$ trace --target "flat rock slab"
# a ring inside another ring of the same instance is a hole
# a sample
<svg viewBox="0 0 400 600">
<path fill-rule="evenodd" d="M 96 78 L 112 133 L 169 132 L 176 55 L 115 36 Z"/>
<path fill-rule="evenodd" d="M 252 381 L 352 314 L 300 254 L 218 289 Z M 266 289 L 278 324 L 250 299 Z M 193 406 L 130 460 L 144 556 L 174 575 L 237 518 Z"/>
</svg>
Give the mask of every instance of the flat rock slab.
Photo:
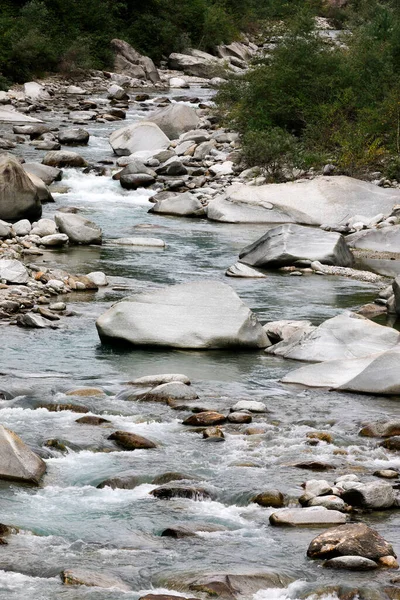
<svg viewBox="0 0 400 600">
<path fill-rule="evenodd" d="M 120 579 L 114 576 L 84 569 L 75 568 L 73 569 L 69 569 L 62 571 L 61 576 L 64 585 L 82 585 L 90 587 L 115 588 L 124 591 L 131 591 L 131 588 Z"/>
<path fill-rule="evenodd" d="M 378 229 L 366 230 L 352 234 L 346 237 L 346 241 L 351 248 L 362 249 L 378 252 L 400 253 L 400 225 L 395 225 Z"/>
<path fill-rule="evenodd" d="M 389 327 L 379 325 L 370 320 L 349 312 L 344 313 L 326 321 L 316 328 L 305 327 L 294 330 L 291 336 L 267 349 L 267 353 L 291 359 L 312 362 L 320 362 L 332 360 L 361 358 L 372 354 L 389 350 L 398 344 L 400 340 L 400 336 L 397 331 Z"/>
<path fill-rule="evenodd" d="M 280 268 L 284 266 L 293 265 L 296 261 L 303 260 L 317 261 L 330 265 L 349 267 L 353 265 L 353 256 L 341 234 L 333 232 L 327 232 L 320 229 L 311 229 L 311 228 L 289 223 L 271 229 L 263 236 L 250 245 L 243 249 L 239 255 L 241 262 L 254 267 L 265 268 Z"/>
<path fill-rule="evenodd" d="M 102 342 L 128 342 L 135 345 L 145 345 L 195 349 L 207 349 L 237 347 L 252 348 L 263 348 L 270 344 L 269 340 L 257 318 L 230 287 L 217 281 L 203 281 L 172 286 L 130 297 L 117 303 L 99 318 L 96 324 Z"/>
<path fill-rule="evenodd" d="M 32 484 L 37 485 L 47 469 L 45 462 L 28 448 L 21 438 L 11 431 L 0 425 L 0 479 Z"/>
<path fill-rule="evenodd" d="M 329 510 L 324 507 L 311 507 L 309 508 L 291 508 L 279 510 L 271 514 L 270 519 L 271 525 L 280 526 L 310 526 L 333 525 L 345 524 L 348 518 L 341 512 L 334 510 Z"/>
<path fill-rule="evenodd" d="M 160 385 L 166 383 L 176 382 L 180 382 L 190 386 L 190 378 L 183 374 L 160 374 L 156 375 L 150 375 L 141 377 L 133 380 L 128 383 L 134 385 Z"/>
<path fill-rule="evenodd" d="M 207 213 L 210 220 L 235 223 L 294 223 L 319 226 L 323 224 L 334 226 L 347 222 L 350 216 L 360 214 L 371 219 L 379 213 L 390 213 L 394 204 L 400 203 L 400 190 L 384 189 L 370 183 L 344 176 L 325 177 L 321 176 L 311 180 L 259 186 L 252 186 L 244 184 L 235 185 L 227 189 L 226 193 L 210 201 Z"/>
<path fill-rule="evenodd" d="M 288 374 L 280 381 L 284 383 L 291 383 L 303 385 L 309 387 L 324 388 L 381 395 L 400 395 L 400 348 L 396 347 L 386 352 L 375 354 L 362 358 L 328 361 L 303 367 Z"/>
<path fill-rule="evenodd" d="M 43 121 L 29 116 L 12 109 L 8 108 L 0 107 L 0 122 L 9 123 L 42 123 Z"/>
</svg>

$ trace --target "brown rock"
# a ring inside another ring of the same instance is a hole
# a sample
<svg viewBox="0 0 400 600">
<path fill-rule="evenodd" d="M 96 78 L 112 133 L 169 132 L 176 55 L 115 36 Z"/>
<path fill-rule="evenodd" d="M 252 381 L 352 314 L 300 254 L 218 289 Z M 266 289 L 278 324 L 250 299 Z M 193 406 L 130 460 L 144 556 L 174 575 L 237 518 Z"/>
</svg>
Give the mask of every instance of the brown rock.
<svg viewBox="0 0 400 600">
<path fill-rule="evenodd" d="M 132 433 L 121 431 L 117 431 L 108 437 L 109 440 L 113 440 L 118 445 L 125 450 L 145 449 L 149 449 L 156 448 L 157 444 L 148 439 L 138 435 Z"/>
<path fill-rule="evenodd" d="M 316 440 L 323 441 L 330 444 L 333 443 L 333 439 L 332 435 L 326 432 L 308 432 L 306 435 L 307 438 L 311 440 Z"/>
<path fill-rule="evenodd" d="M 184 420 L 183 423 L 184 425 L 197 426 L 211 426 L 215 425 L 222 424 L 226 421 L 226 417 L 219 413 L 211 411 L 205 411 L 191 416 Z"/>
<path fill-rule="evenodd" d="M 88 415 L 80 418 L 75 421 L 77 423 L 96 426 L 106 423 L 110 423 L 110 421 L 104 418 L 95 416 Z"/>
<path fill-rule="evenodd" d="M 385 439 L 380 445 L 381 446 L 389 450 L 394 451 L 400 451 L 400 435 L 396 436 Z"/>
<path fill-rule="evenodd" d="M 83 406 L 71 404 L 63 404 L 57 403 L 59 404 L 42 404 L 37 408 L 44 408 L 51 412 L 55 412 L 68 411 L 80 413 L 85 413 L 89 412 L 89 408 Z"/>
<path fill-rule="evenodd" d="M 88 397 L 99 396 L 104 396 L 104 391 L 98 388 L 78 388 L 80 389 L 76 389 L 65 392 L 65 395 L 70 396 Z"/>
<path fill-rule="evenodd" d="M 224 441 L 225 437 L 223 432 L 220 427 L 207 427 L 203 432 L 203 438 L 205 439 L 219 441 Z"/>
<path fill-rule="evenodd" d="M 317 461 L 305 461 L 307 462 L 302 462 L 294 464 L 291 466 L 298 468 L 311 470 L 316 471 L 325 471 L 330 470 L 335 468 L 335 467 L 328 464 Z"/>
<path fill-rule="evenodd" d="M 174 498 L 188 498 L 194 500 L 198 500 L 211 499 L 211 493 L 205 489 L 200 487 L 190 486 L 170 486 L 166 485 L 155 489 L 150 492 L 150 494 L 159 499 L 168 500 Z"/>
<path fill-rule="evenodd" d="M 252 417 L 251 415 L 244 412 L 233 412 L 229 414 L 227 418 L 228 422 L 238 424 L 247 424 L 252 422 Z"/>
<path fill-rule="evenodd" d="M 252 498 L 251 502 L 257 504 L 261 506 L 266 507 L 280 508 L 284 506 L 284 495 L 278 490 L 270 490 L 261 493 Z"/>
</svg>

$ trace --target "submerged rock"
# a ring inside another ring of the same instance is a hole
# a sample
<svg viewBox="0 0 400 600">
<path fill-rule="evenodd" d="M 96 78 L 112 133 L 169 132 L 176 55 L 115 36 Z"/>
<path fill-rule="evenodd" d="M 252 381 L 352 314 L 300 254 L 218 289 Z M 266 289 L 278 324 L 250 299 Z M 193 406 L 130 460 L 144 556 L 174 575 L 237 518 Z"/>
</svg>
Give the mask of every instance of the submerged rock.
<svg viewBox="0 0 400 600">
<path fill-rule="evenodd" d="M 29 279 L 29 275 L 27 270 L 24 264 L 18 260 L 12 259 L 0 259 L 0 280 L 4 280 L 8 283 L 20 284 L 24 284 L 28 283 Z"/>
<path fill-rule="evenodd" d="M 239 255 L 240 261 L 253 267 L 270 268 L 279 268 L 290 265 L 302 260 L 319 261 L 327 264 L 347 267 L 353 265 L 353 257 L 342 235 L 338 233 L 324 231 L 320 229 L 312 229 L 292 224 L 287 224 L 271 229 L 263 236 L 252 244 L 243 249 Z"/>
<path fill-rule="evenodd" d="M 250 311 L 230 287 L 217 281 L 202 281 L 177 285 L 133 296 L 117 303 L 99 318 L 96 324 L 100 339 L 104 342 L 129 342 L 135 345 L 169 346 L 179 348 L 207 349 L 236 347 L 259 348 L 268 346 L 270 342 L 254 314 Z"/>
<path fill-rule="evenodd" d="M 252 598 L 258 591 L 273 588 L 286 588 L 292 580 L 289 576 L 270 571 L 261 571 L 242 570 L 238 568 L 234 573 L 230 573 L 204 574 L 189 582 L 189 589 L 198 592 L 203 592 L 210 597 L 219 597 L 231 600 L 235 598 Z"/>
<path fill-rule="evenodd" d="M 198 426 L 212 426 L 222 424 L 226 421 L 226 417 L 222 414 L 216 412 L 210 411 L 206 411 L 192 415 L 183 421 L 183 425 Z"/>
<path fill-rule="evenodd" d="M 162 214 L 179 216 L 196 217 L 203 216 L 205 213 L 204 208 L 200 200 L 192 194 L 188 192 L 183 193 L 158 201 L 150 208 L 148 212 Z"/>
<path fill-rule="evenodd" d="M 160 402 L 167 402 L 171 399 L 194 400 L 199 397 L 195 391 L 187 385 L 179 381 L 164 383 L 154 388 L 139 398 L 143 401 Z"/>
<path fill-rule="evenodd" d="M 98 489 L 102 489 L 106 487 L 109 487 L 113 489 L 133 489 L 139 485 L 144 481 L 138 476 L 133 474 L 131 475 L 127 475 L 115 476 L 107 479 L 103 481 L 96 486 Z"/>
<path fill-rule="evenodd" d="M 46 464 L 42 459 L 29 449 L 19 436 L 12 431 L 0 425 L 0 479 L 38 485 L 46 470 Z"/>
<path fill-rule="evenodd" d="M 284 495 L 278 490 L 269 490 L 260 493 L 252 498 L 251 502 L 257 504 L 261 506 L 266 507 L 280 508 L 284 506 Z"/>
<path fill-rule="evenodd" d="M 319 362 L 349 358 L 350 359 L 365 357 L 378 352 L 383 352 L 392 348 L 398 344 L 400 339 L 399 333 L 394 329 L 380 325 L 353 313 L 346 312 L 326 321 L 316 328 L 305 327 L 296 329 L 291 336 L 267 349 L 265 352 L 291 359 L 312 362 Z"/>
<path fill-rule="evenodd" d="M 196 536 L 199 533 L 205 532 L 209 533 L 222 531 L 226 531 L 228 529 L 225 526 L 208 523 L 186 523 L 188 524 L 177 525 L 167 528 L 161 532 L 161 537 L 171 537 L 177 539 Z"/>
<path fill-rule="evenodd" d="M 176 486 L 166 485 L 155 489 L 150 492 L 150 494 L 159 499 L 168 500 L 174 498 L 185 498 L 193 500 L 207 500 L 212 499 L 211 493 L 206 489 L 201 487 L 187 486 Z"/>
</svg>

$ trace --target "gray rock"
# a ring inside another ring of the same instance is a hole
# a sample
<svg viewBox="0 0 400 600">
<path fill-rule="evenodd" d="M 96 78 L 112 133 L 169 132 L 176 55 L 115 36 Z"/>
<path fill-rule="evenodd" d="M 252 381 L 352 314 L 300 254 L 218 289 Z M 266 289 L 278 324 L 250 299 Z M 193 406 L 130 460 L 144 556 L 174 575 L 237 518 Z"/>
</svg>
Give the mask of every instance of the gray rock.
<svg viewBox="0 0 400 600">
<path fill-rule="evenodd" d="M 400 315 L 400 276 L 397 276 L 392 284 L 394 297 L 394 305 L 396 314 Z"/>
<path fill-rule="evenodd" d="M 0 259 L 0 280 L 4 280 L 8 283 L 21 284 L 26 284 L 29 280 L 29 275 L 27 270 L 23 263 L 17 260 L 13 259 Z"/>
<path fill-rule="evenodd" d="M 381 421 L 369 423 L 367 424 L 360 430 L 359 435 L 369 437 L 388 437 L 400 435 L 400 419 L 394 419 L 387 421 Z"/>
<path fill-rule="evenodd" d="M 108 90 L 108 97 L 109 99 L 120 100 L 127 100 L 130 98 L 129 97 L 124 88 L 119 85 L 116 84 L 112 84 Z"/>
<path fill-rule="evenodd" d="M 0 479 L 15 481 L 22 483 L 28 483 L 38 485 L 46 470 L 46 466 L 45 462 L 28 448 L 21 438 L 11 431 L 0 425 Z"/>
<path fill-rule="evenodd" d="M 65 234 L 68 236 L 70 243 L 83 245 L 96 244 L 98 245 L 102 243 L 102 231 L 96 224 L 85 218 L 79 215 L 68 213 L 59 213 L 61 212 L 55 214 L 55 222 L 60 232 Z"/>
<path fill-rule="evenodd" d="M 173 382 L 163 383 L 155 387 L 141 396 L 141 400 L 147 401 L 167 403 L 170 399 L 189 400 L 195 400 L 199 397 L 192 387 L 185 384 L 179 381 L 171 381 Z"/>
<path fill-rule="evenodd" d="M 167 135 L 169 139 L 173 140 L 177 139 L 181 135 L 198 127 L 200 120 L 194 109 L 184 104 L 172 103 L 166 107 L 158 110 L 151 114 L 148 120 L 154 123 Z"/>
<path fill-rule="evenodd" d="M 214 77 L 219 76 L 225 71 L 225 61 L 204 53 L 204 57 L 198 56 L 192 56 L 188 54 L 173 53 L 169 56 L 168 63 L 169 69 L 182 71 L 187 75 L 198 77 L 206 78 L 210 79 Z"/>
<path fill-rule="evenodd" d="M 48 235 L 42 237 L 40 241 L 41 244 L 47 247 L 59 247 L 64 245 L 68 243 L 69 239 L 67 235 L 65 234 L 60 233 L 57 233 Z"/>
<path fill-rule="evenodd" d="M 39 102 L 45 100 L 49 100 L 51 97 L 42 85 L 35 82 L 28 82 L 24 84 L 24 92 L 26 97 L 30 100 L 35 102 Z"/>
<path fill-rule="evenodd" d="M 71 151 L 60 150 L 58 151 L 51 151 L 46 154 L 43 159 L 43 164 L 49 166 L 62 168 L 65 167 L 85 167 L 89 165 L 84 158 L 78 154 Z"/>
<path fill-rule="evenodd" d="M 372 482 L 365 484 L 357 485 L 357 487 L 352 487 L 344 492 L 341 497 L 347 503 L 353 506 L 377 510 L 391 508 L 395 503 L 395 494 L 393 488 L 389 483 L 381 482 Z"/>
<path fill-rule="evenodd" d="M 398 367 L 400 358 L 400 348 L 396 347 L 386 352 L 375 354 L 362 358 L 328 361 L 322 363 L 306 366 L 292 372 L 282 378 L 282 383 L 294 383 L 312 387 L 329 388 L 344 391 L 358 392 L 381 395 L 400 395 L 400 372 Z"/>
<path fill-rule="evenodd" d="M 318 362 L 343 359 L 347 358 L 351 359 L 365 357 L 374 353 L 383 352 L 395 347 L 400 342 L 400 337 L 397 331 L 391 328 L 377 324 L 370 320 L 352 313 L 347 312 L 326 321 L 316 328 L 305 327 L 304 329 L 299 328 L 291 336 L 268 349 L 268 353 L 291 359 L 312 362 Z"/>
<path fill-rule="evenodd" d="M 318 506 L 322 506 L 330 510 L 336 510 L 341 511 L 345 510 L 346 506 L 345 502 L 340 498 L 334 495 L 327 495 L 325 496 L 321 496 L 313 498 L 307 502 L 307 506 L 312 506 L 310 507 Z"/>
<path fill-rule="evenodd" d="M 228 268 L 225 274 L 230 277 L 251 278 L 266 278 L 267 275 L 240 262 L 235 263 L 235 264 Z"/>
<path fill-rule="evenodd" d="M 89 141 L 90 135 L 87 131 L 81 128 L 69 128 L 67 129 L 61 129 L 58 134 L 58 139 L 61 144 L 66 145 L 87 145 Z"/>
<path fill-rule="evenodd" d="M 61 180 L 62 175 L 62 171 L 60 169 L 52 167 L 38 163 L 24 163 L 22 166 L 25 171 L 29 174 L 34 175 L 42 180 L 44 184 L 48 186 L 55 181 Z"/>
<path fill-rule="evenodd" d="M 353 257 L 342 235 L 337 233 L 324 231 L 320 229 L 313 229 L 292 224 L 286 224 L 271 229 L 257 241 L 243 249 L 239 255 L 240 261 L 253 267 L 270 268 L 278 268 L 293 264 L 300 260 L 320 261 L 322 263 L 339 266 L 351 266 L 353 262 Z"/>
<path fill-rule="evenodd" d="M 245 411 L 256 413 L 264 413 L 268 411 L 264 403 L 259 401 L 251 401 L 243 400 L 236 403 L 231 409 L 232 412 Z"/>
<path fill-rule="evenodd" d="M 0 122 L 9 123 L 43 123 L 40 120 L 19 112 L 11 107 L 0 107 Z"/>
<path fill-rule="evenodd" d="M 184 193 L 176 195 L 172 197 L 161 200 L 157 202 L 149 209 L 148 213 L 154 213 L 178 216 L 199 217 L 205 214 L 204 208 L 201 202 L 195 196 L 188 192 L 184 192 Z"/>
<path fill-rule="evenodd" d="M 29 173 L 27 175 L 36 188 L 37 193 L 39 199 L 41 203 L 54 202 L 54 199 L 51 194 L 48 188 L 40 178 L 33 174 Z"/>
<path fill-rule="evenodd" d="M 164 241 L 158 238 L 135 237 L 131 238 L 125 238 L 113 239 L 108 242 L 113 245 L 124 246 L 152 247 L 159 248 L 164 248 L 166 244 Z"/>
<path fill-rule="evenodd" d="M 89 587 L 111 588 L 115 588 L 125 592 L 131 591 L 131 588 L 120 579 L 112 575 L 104 574 L 104 573 L 77 568 L 62 570 L 61 577 L 64 585 L 81 585 Z"/>
<path fill-rule="evenodd" d="M 40 219 L 38 222 L 34 223 L 31 231 L 31 235 L 36 235 L 40 237 L 50 236 L 56 233 L 56 225 L 54 220 L 45 218 L 46 219 Z"/>
<path fill-rule="evenodd" d="M 48 327 L 49 323 L 46 319 L 44 319 L 41 315 L 33 313 L 24 313 L 26 314 L 18 315 L 17 320 L 17 324 L 21 327 L 41 329 Z"/>
<path fill-rule="evenodd" d="M 167 346 L 181 348 L 205 349 L 235 347 L 259 348 L 268 346 L 269 341 L 256 317 L 229 286 L 216 281 L 202 281 L 172 286 L 146 293 L 141 293 L 117 303 L 99 318 L 96 324 L 100 338 L 105 342 L 118 342 L 125 341 L 137 345 Z"/>
<path fill-rule="evenodd" d="M 308 508 L 292 508 L 282 509 L 272 513 L 269 520 L 271 525 L 280 526 L 311 526 L 336 525 L 346 523 L 347 517 L 341 512 L 328 509 L 324 507 L 312 507 Z"/>
<path fill-rule="evenodd" d="M 366 217 L 372 218 L 379 212 L 391 212 L 393 205 L 400 202 L 400 190 L 384 189 L 370 183 L 343 176 L 327 177 L 321 176 L 313 179 L 287 183 L 252 186 L 243 184 L 231 186 L 224 194 L 212 200 L 208 207 L 208 219 L 225 222 L 270 223 L 296 223 L 319 226 L 323 224 L 334 226 L 346 223 L 351 215 L 364 213 Z"/>
<path fill-rule="evenodd" d="M 378 229 L 369 229 L 352 234 L 346 237 L 346 241 L 351 248 L 362 249 L 378 252 L 400 253 L 400 225 L 395 225 L 393 226 L 385 227 Z"/>
<path fill-rule="evenodd" d="M 96 272 L 92 272 L 87 274 L 88 279 L 89 279 L 98 287 L 103 287 L 108 286 L 108 281 L 106 275 L 102 272 L 98 271 Z"/>
<path fill-rule="evenodd" d="M 176 382 L 180 382 L 190 386 L 190 379 L 186 375 L 180 374 L 160 374 L 158 375 L 154 375 L 144 376 L 133 380 L 129 384 L 136 385 L 160 385 L 166 383 Z"/>
<path fill-rule="evenodd" d="M 0 238 L 6 238 L 10 237 L 12 231 L 12 227 L 11 224 L 6 222 L 2 220 L 0 220 Z"/>
<path fill-rule="evenodd" d="M 23 219 L 13 224 L 12 229 L 15 235 L 18 236 L 23 237 L 30 234 L 32 226 L 31 225 L 30 221 L 26 219 Z"/>
<path fill-rule="evenodd" d="M 42 209 L 38 190 L 17 159 L 11 155 L 5 154 L 0 156 L 0 219 L 11 222 L 17 221 L 21 219 L 25 219 L 34 220 L 41 217 Z"/>
<path fill-rule="evenodd" d="M 141 478 L 134 474 L 132 475 L 124 475 L 112 477 L 105 480 L 96 486 L 98 489 L 102 489 L 105 487 L 109 487 L 113 489 L 134 489 L 144 481 Z M 80 419 L 77 420 L 80 421 Z"/>
<path fill-rule="evenodd" d="M 74 122 L 77 123 L 85 123 L 91 121 L 92 121 L 96 118 L 97 114 L 97 112 L 93 110 L 82 110 L 80 111 L 73 111 L 69 113 L 69 119 Z"/>
<path fill-rule="evenodd" d="M 308 480 L 305 484 L 304 488 L 306 493 L 311 494 L 314 496 L 320 496 L 332 493 L 332 486 L 325 480 L 318 480 L 314 479 L 312 480 Z"/>
<path fill-rule="evenodd" d="M 119 179 L 124 176 L 129 175 L 140 174 L 144 174 L 151 175 L 154 179 L 155 175 L 155 171 L 147 166 L 139 159 L 133 156 L 129 157 L 129 161 L 127 165 L 119 172 L 114 175 L 112 179 Z"/>
<path fill-rule="evenodd" d="M 314 330 L 315 328 L 310 321 L 302 321 L 283 320 L 266 323 L 263 327 L 271 341 L 274 343 L 281 341 L 286 341 L 290 339 L 295 333 L 300 340 L 305 334 Z"/>
<path fill-rule="evenodd" d="M 142 55 L 126 42 L 119 39 L 113 39 L 111 42 L 111 46 L 115 54 L 114 63 L 114 70 L 118 73 L 126 74 L 133 78 L 146 79 L 154 84 L 160 82 L 160 77 L 157 69 L 153 61 L 148 57 Z"/>
<path fill-rule="evenodd" d="M 190 523 L 182 525 L 175 525 L 166 529 L 161 532 L 161 537 L 170 537 L 178 539 L 195 536 L 199 533 L 205 532 L 209 533 L 222 531 L 226 531 L 228 529 L 225 526 L 208 523 Z"/>
<path fill-rule="evenodd" d="M 323 566 L 327 568 L 338 569 L 343 569 L 355 571 L 362 571 L 373 570 L 378 568 L 378 564 L 374 561 L 364 557 L 349 555 L 351 556 L 342 556 L 333 558 L 328 560 L 323 563 Z"/>
<path fill-rule="evenodd" d="M 329 529 L 313 539 L 308 548 L 307 555 L 311 558 L 333 558 L 337 556 L 361 556 L 373 560 L 378 560 L 383 557 L 390 556 L 395 556 L 393 548 L 378 532 L 363 523 L 350 523 L 333 529 Z"/>
<path fill-rule="evenodd" d="M 120 179 L 120 183 L 122 188 L 130 190 L 135 190 L 139 188 L 145 188 L 151 186 L 155 181 L 155 176 L 143 173 L 137 174 L 121 174 Z"/>
<path fill-rule="evenodd" d="M 154 151 L 154 152 L 168 148 L 170 143 L 169 139 L 156 124 L 146 121 L 141 121 L 116 130 L 109 137 L 110 144 L 115 154 L 119 156 L 129 155 L 136 152 L 147 151 Z"/>
</svg>

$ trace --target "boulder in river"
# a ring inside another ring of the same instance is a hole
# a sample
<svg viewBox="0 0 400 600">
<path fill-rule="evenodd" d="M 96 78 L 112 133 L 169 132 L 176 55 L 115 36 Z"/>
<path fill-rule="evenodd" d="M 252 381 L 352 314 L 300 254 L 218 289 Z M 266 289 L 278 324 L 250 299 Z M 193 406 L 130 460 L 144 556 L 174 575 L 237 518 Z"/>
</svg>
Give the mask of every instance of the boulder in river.
<svg viewBox="0 0 400 600">
<path fill-rule="evenodd" d="M 169 69 L 182 71 L 187 75 L 209 79 L 223 74 L 225 70 L 225 61 L 204 52 L 201 56 L 192 56 L 188 54 L 172 53 L 169 57 L 168 62 Z"/>
<path fill-rule="evenodd" d="M 182 374 L 159 374 L 153 375 L 143 376 L 139 378 L 133 380 L 128 383 L 134 385 L 152 385 L 157 386 L 166 383 L 176 382 L 180 382 L 190 386 L 190 379 L 186 375 Z"/>
<path fill-rule="evenodd" d="M 361 316 L 349 312 L 345 312 L 326 321 L 316 328 L 307 327 L 296 329 L 291 336 L 267 349 L 265 352 L 290 359 L 312 362 L 320 362 L 332 360 L 361 358 L 375 353 L 387 351 L 400 343 L 400 336 L 397 331 L 389 327 L 383 326 Z"/>
<path fill-rule="evenodd" d="M 284 500 L 285 502 L 284 495 L 278 490 L 268 490 L 262 492 L 258 494 L 252 498 L 251 502 L 259 505 L 260 506 L 267 507 L 280 508 L 284 507 Z"/>
<path fill-rule="evenodd" d="M 61 168 L 68 167 L 87 167 L 88 165 L 87 161 L 83 157 L 76 153 L 71 151 L 62 150 L 54 151 L 47 152 L 43 159 L 43 164 L 49 166 Z"/>
<path fill-rule="evenodd" d="M 109 487 L 112 489 L 133 489 L 142 483 L 143 481 L 140 477 L 135 474 L 127 475 L 114 476 L 103 481 L 96 486 L 99 489 Z"/>
<path fill-rule="evenodd" d="M 396 557 L 392 545 L 385 541 L 383 537 L 376 531 L 363 523 L 350 523 L 325 531 L 312 540 L 308 548 L 307 555 L 311 558 L 332 558 L 338 556 L 362 556 L 371 560 L 377 561 L 381 558 L 388 556 Z"/>
<path fill-rule="evenodd" d="M 359 435 L 366 437 L 388 437 L 400 435 L 400 419 L 394 419 L 387 421 L 380 421 L 369 423 L 363 426 L 359 433 Z"/>
<path fill-rule="evenodd" d="M 90 135 L 87 131 L 81 128 L 69 128 L 65 129 L 61 129 L 58 134 L 58 139 L 61 144 L 66 145 L 75 145 L 73 146 L 82 145 L 87 145 L 89 141 Z"/>
<path fill-rule="evenodd" d="M 333 232 L 327 232 L 320 229 L 313 229 L 295 224 L 289 223 L 271 229 L 263 236 L 250 245 L 243 249 L 239 255 L 240 261 L 253 267 L 268 268 L 279 268 L 292 265 L 298 261 L 308 260 L 315 261 L 331 265 L 348 267 L 353 265 L 353 256 L 341 234 Z"/>
<path fill-rule="evenodd" d="M 153 213 L 179 216 L 196 217 L 203 216 L 205 213 L 204 207 L 199 199 L 189 192 L 186 192 L 158 201 L 149 209 L 148 213 Z"/>
<path fill-rule="evenodd" d="M 117 431 L 110 435 L 108 439 L 112 440 L 119 446 L 125 450 L 148 449 L 156 448 L 158 446 L 154 442 L 142 436 L 128 432 L 122 431 Z"/>
<path fill-rule="evenodd" d="M 32 163 L 29 162 L 22 165 L 23 169 L 29 174 L 32 175 L 32 174 L 40 178 L 46 186 L 50 185 L 55 181 L 59 181 L 62 177 L 62 173 L 61 169 L 37 163 L 32 162 Z"/>
<path fill-rule="evenodd" d="M 31 451 L 18 435 L 11 431 L 0 425 L 0 479 L 38 485 L 46 470 L 46 464 L 41 458 Z"/>
<path fill-rule="evenodd" d="M 199 126 L 200 120 L 193 108 L 184 104 L 172 103 L 166 107 L 158 110 L 151 114 L 148 120 L 154 123 L 172 140 L 178 139 L 181 135 L 189 131 L 194 130 Z"/>
<path fill-rule="evenodd" d="M 267 276 L 266 274 L 259 271 L 239 261 L 235 263 L 235 264 L 228 268 L 225 274 L 230 277 L 247 278 L 266 278 Z"/>
<path fill-rule="evenodd" d="M 213 573 L 203 574 L 193 579 L 189 584 L 188 589 L 199 592 L 203 592 L 210 597 L 219 597 L 228 600 L 233 600 L 234 598 L 249 599 L 254 597 L 260 589 L 264 591 L 273 588 L 285 588 L 294 580 L 286 575 L 271 571 L 244 569 L 236 568 L 233 573 Z"/>
<path fill-rule="evenodd" d="M 86 569 L 77 568 L 62 570 L 61 577 L 64 585 L 81 585 L 89 587 L 111 588 L 115 588 L 125 592 L 131 591 L 131 588 L 120 579 L 114 576 L 95 571 L 91 571 Z"/>
<path fill-rule="evenodd" d="M 61 213 L 59 212 L 55 214 L 55 221 L 60 232 L 65 234 L 68 236 L 70 243 L 74 244 L 87 245 L 94 244 L 98 245 L 102 243 L 102 230 L 95 224 L 82 216 L 70 213 Z"/>
<path fill-rule="evenodd" d="M 291 372 L 282 378 L 282 383 L 293 383 L 310 387 L 334 389 L 341 391 L 357 392 L 381 395 L 400 395 L 400 372 L 399 368 L 400 354 L 400 347 L 396 346 L 386 352 L 370 355 L 362 358 L 328 361 L 318 364 L 308 365 Z"/>
<path fill-rule="evenodd" d="M 355 556 L 349 555 L 351 556 L 343 556 L 332 558 L 324 562 L 323 565 L 325 568 L 340 569 L 344 569 L 354 571 L 366 571 L 373 570 L 378 568 L 378 564 L 374 561 L 365 557 Z"/>
<path fill-rule="evenodd" d="M 183 421 L 183 425 L 198 426 L 212 426 L 221 424 L 225 423 L 226 419 L 225 415 L 212 411 L 205 411 L 192 415 Z"/>
<path fill-rule="evenodd" d="M 383 212 L 390 213 L 394 204 L 400 203 L 400 190 L 381 188 L 371 183 L 344 176 L 327 177 L 321 176 L 313 179 L 286 183 L 255 186 L 237 184 L 228 188 L 224 194 L 218 196 L 209 203 L 207 211 L 208 218 L 212 220 L 233 223 L 294 223 L 319 226 L 323 224 L 335 226 L 347 223 L 350 215 L 362 214 L 371 219 L 377 214 Z"/>
<path fill-rule="evenodd" d="M 170 140 L 156 124 L 148 121 L 140 121 L 116 130 L 111 134 L 109 139 L 111 147 L 116 155 L 121 156 L 129 155 L 136 152 L 149 151 L 154 151 L 154 152 L 168 148 L 170 144 Z"/>
<path fill-rule="evenodd" d="M 9 154 L 0 155 L 0 219 L 10 222 L 14 222 L 23 219 L 35 220 L 41 216 L 42 212 L 42 208 L 37 187 L 34 184 L 17 159 Z"/>
<path fill-rule="evenodd" d="M 102 342 L 128 342 L 135 345 L 144 345 L 199 349 L 207 349 L 237 347 L 248 348 L 262 348 L 268 346 L 270 342 L 258 320 L 230 287 L 217 281 L 201 281 L 172 286 L 135 295 L 115 304 L 98 319 L 96 325 Z"/>
<path fill-rule="evenodd" d="M 347 503 L 352 506 L 376 510 L 388 509 L 394 506 L 396 501 L 396 498 L 393 487 L 389 483 L 383 482 L 371 482 L 363 484 L 358 484 L 353 487 L 347 488 L 341 495 L 342 499 Z"/>
<path fill-rule="evenodd" d="M 165 485 L 151 491 L 150 494 L 156 498 L 160 499 L 169 500 L 175 498 L 185 498 L 193 500 L 208 500 L 213 498 L 210 492 L 204 488 L 195 486 L 174 485 Z"/>
<path fill-rule="evenodd" d="M 211 533 L 215 532 L 226 531 L 226 527 L 210 523 L 186 523 L 188 524 L 175 525 L 167 528 L 161 532 L 161 537 L 171 537 L 177 539 L 196 536 L 197 534 L 202 532 Z"/>
<path fill-rule="evenodd" d="M 285 508 L 272 513 L 269 519 L 271 525 L 278 526 L 301 526 L 307 527 L 327 525 L 337 525 L 346 523 L 347 517 L 341 512 L 334 510 L 329 510 L 324 507 L 310 507 L 306 508 Z"/>
</svg>

